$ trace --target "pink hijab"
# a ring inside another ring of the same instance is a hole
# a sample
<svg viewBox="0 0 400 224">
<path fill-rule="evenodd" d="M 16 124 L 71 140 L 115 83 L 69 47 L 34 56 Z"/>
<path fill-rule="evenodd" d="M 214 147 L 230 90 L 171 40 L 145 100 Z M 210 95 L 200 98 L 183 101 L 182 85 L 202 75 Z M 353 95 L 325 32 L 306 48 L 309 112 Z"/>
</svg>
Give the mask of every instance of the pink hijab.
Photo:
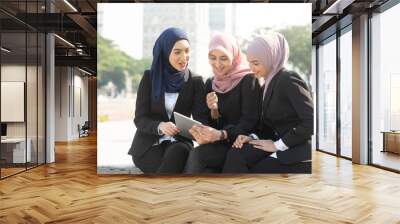
<svg viewBox="0 0 400 224">
<path fill-rule="evenodd" d="M 232 67 L 226 76 L 223 77 L 216 74 L 214 74 L 214 78 L 212 84 L 212 89 L 219 93 L 224 93 L 228 92 L 238 85 L 242 78 L 247 74 L 251 73 L 246 60 L 244 60 L 238 43 L 234 38 L 225 34 L 215 34 L 212 38 L 209 44 L 209 52 L 213 50 L 218 49 L 224 52 L 228 58 L 232 61 Z"/>
<path fill-rule="evenodd" d="M 253 56 L 259 60 L 264 66 L 270 70 L 269 74 L 266 74 L 265 79 L 264 97 L 268 86 L 273 77 L 284 67 L 288 60 L 289 54 L 289 47 L 287 42 L 284 36 L 277 32 L 270 32 L 265 35 L 261 37 L 257 37 L 252 41 L 250 42 L 247 50 L 247 54 Z"/>
</svg>

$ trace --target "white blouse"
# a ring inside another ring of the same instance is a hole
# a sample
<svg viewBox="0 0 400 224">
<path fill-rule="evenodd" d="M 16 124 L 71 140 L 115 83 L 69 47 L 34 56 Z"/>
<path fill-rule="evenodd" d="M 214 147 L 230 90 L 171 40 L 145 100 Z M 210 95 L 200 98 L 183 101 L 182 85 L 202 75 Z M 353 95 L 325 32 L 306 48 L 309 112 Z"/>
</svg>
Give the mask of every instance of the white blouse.
<svg viewBox="0 0 400 224">
<path fill-rule="evenodd" d="M 170 119 L 172 115 L 172 113 L 174 109 L 177 99 L 179 95 L 179 93 L 165 93 L 165 108 L 168 115 L 169 120 Z"/>
<path fill-rule="evenodd" d="M 166 93 L 164 94 L 165 102 L 165 108 L 169 119 L 171 119 L 171 117 L 175 107 L 179 94 L 180 93 Z M 165 135 L 164 135 L 159 139 L 158 144 L 162 143 L 164 141 L 169 140 L 172 142 L 176 141 L 174 137 Z M 158 130 L 160 134 L 159 126 L 158 129 Z"/>
</svg>

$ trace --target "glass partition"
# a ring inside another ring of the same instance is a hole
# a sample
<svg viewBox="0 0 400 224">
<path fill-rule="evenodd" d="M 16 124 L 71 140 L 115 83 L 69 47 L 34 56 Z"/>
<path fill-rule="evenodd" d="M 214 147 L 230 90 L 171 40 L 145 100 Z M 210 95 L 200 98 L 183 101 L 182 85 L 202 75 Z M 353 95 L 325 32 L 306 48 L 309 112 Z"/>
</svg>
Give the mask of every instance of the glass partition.
<svg viewBox="0 0 400 224">
<path fill-rule="evenodd" d="M 318 49 L 318 112 L 318 146 L 320 150 L 336 154 L 336 92 L 336 36 L 331 36 L 326 42 L 321 44 Z"/>
<path fill-rule="evenodd" d="M 26 62 L 27 58 L 26 37 L 26 32 L 2 32 L 1 37 L 2 54 L 1 59 L 1 121 L 3 129 L 1 144 L 2 178 L 22 171 L 26 169 L 26 161 L 30 162 L 30 151 L 26 151 L 26 127 L 26 81 L 27 69 Z"/>
<path fill-rule="evenodd" d="M 340 149 L 341 155 L 348 158 L 352 158 L 352 38 L 351 25 L 342 32 L 344 32 L 340 37 L 340 129 L 340 144 L 341 142 Z"/>
<path fill-rule="evenodd" d="M 399 4 L 382 13 L 374 15 L 371 19 L 372 39 L 371 57 L 372 61 L 371 65 L 372 69 L 371 78 L 371 114 L 372 160 L 372 164 L 400 171 L 400 101 L 398 97 L 400 94 L 400 65 L 398 61 L 398 53 L 400 49 L 398 42 L 400 35 L 394 27 L 397 27 L 400 20 L 400 4 Z"/>
<path fill-rule="evenodd" d="M 46 41 L 43 33 L 17 19 L 26 16 L 25 12 L 32 13 L 40 13 L 44 12 L 44 1 L 19 1 L 17 5 L 15 1 L 1 1 L 0 8 L 15 12 L 11 14 L 0 12 L 0 35 L 1 55 L 0 59 L 1 103 L 0 107 L 1 115 L 1 129 L 2 137 L 0 147 L 0 178 L 6 177 L 36 166 L 45 162 L 45 66 L 46 53 L 45 48 Z"/>
</svg>

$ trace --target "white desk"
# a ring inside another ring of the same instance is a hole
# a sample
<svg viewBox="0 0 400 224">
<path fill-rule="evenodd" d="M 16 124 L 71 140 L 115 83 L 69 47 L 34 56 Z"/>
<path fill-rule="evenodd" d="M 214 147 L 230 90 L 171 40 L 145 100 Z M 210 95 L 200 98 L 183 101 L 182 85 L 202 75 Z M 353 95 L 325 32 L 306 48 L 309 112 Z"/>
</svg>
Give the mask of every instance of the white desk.
<svg viewBox="0 0 400 224">
<path fill-rule="evenodd" d="M 8 138 L 4 139 L 1 139 L 2 149 L 2 153 L 6 151 L 10 150 L 9 146 L 14 148 L 11 148 L 12 152 L 12 163 L 20 163 L 31 162 L 31 145 L 32 143 L 30 138 L 27 138 L 27 146 L 26 155 L 25 152 L 25 138 Z M 27 161 L 24 160 L 27 159 Z"/>
</svg>

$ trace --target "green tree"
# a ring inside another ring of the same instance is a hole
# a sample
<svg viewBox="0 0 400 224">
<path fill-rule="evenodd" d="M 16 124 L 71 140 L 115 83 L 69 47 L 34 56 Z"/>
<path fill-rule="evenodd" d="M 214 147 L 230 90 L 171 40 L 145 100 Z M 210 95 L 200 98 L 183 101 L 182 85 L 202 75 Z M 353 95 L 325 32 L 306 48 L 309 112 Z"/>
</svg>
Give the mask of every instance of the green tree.
<svg viewBox="0 0 400 224">
<path fill-rule="evenodd" d="M 144 58 L 140 60 L 135 60 L 135 63 L 130 74 L 132 75 L 132 81 L 133 91 L 135 91 L 136 92 L 143 74 L 145 70 L 150 68 L 151 66 L 151 59 L 149 58 Z"/>
<path fill-rule="evenodd" d="M 101 75 L 101 78 L 98 78 L 98 83 L 100 87 L 106 86 L 109 83 L 107 82 L 111 82 L 118 88 L 116 89 L 121 90 L 125 88 L 125 83 L 124 85 L 125 77 L 123 71 L 119 68 L 115 68 L 117 69 L 111 69 L 102 71 L 102 72 L 98 74 Z"/>
<path fill-rule="evenodd" d="M 132 83 L 134 90 L 139 83 L 144 70 L 150 67 L 151 59 L 146 58 L 139 60 L 133 58 L 128 55 L 122 51 L 118 49 L 112 41 L 102 37 L 98 35 L 98 76 L 99 88 L 103 87 L 109 83 L 107 82 L 112 82 L 117 88 L 119 93 L 120 92 L 125 89 L 125 73 L 132 77 L 133 83 Z"/>
<path fill-rule="evenodd" d="M 311 35 L 311 30 L 310 26 L 307 25 L 303 26 L 291 26 L 281 29 L 276 30 L 284 35 L 288 42 L 290 51 L 289 56 L 289 60 L 288 62 L 293 68 L 295 70 L 305 77 L 308 81 L 311 74 L 311 52 L 312 48 Z M 254 37 L 262 35 L 273 29 L 268 27 L 264 27 L 266 28 L 261 28 L 254 31 L 250 39 L 245 39 L 241 40 L 241 49 L 245 52 L 247 48 L 248 44 Z"/>
<path fill-rule="evenodd" d="M 289 63 L 293 65 L 293 67 L 308 78 L 311 74 L 311 54 L 312 48 L 311 31 L 310 26 L 293 26 L 277 31 L 284 35 L 288 42 L 290 51 L 289 58 Z"/>
<path fill-rule="evenodd" d="M 129 58 L 122 52 L 116 49 L 115 45 L 111 41 L 101 37 L 102 36 L 98 36 L 98 82 L 100 88 L 104 86 L 109 82 L 111 82 L 118 88 L 118 92 L 124 89 L 124 81 L 125 81 L 124 77 L 123 72 L 126 68 L 126 64 L 129 62 Z"/>
</svg>

